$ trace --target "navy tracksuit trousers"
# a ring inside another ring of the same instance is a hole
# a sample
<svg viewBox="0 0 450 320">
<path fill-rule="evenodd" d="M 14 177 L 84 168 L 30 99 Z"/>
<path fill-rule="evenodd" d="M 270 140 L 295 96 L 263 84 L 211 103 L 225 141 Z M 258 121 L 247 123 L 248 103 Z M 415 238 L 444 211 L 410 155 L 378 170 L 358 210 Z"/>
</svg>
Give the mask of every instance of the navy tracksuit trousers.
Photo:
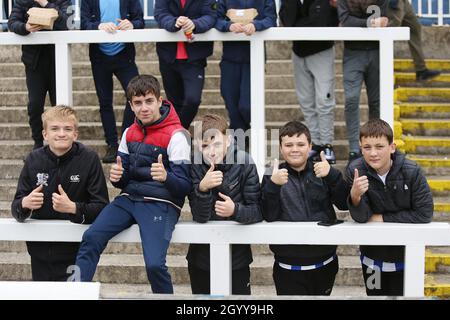
<svg viewBox="0 0 450 320">
<path fill-rule="evenodd" d="M 133 201 L 125 196 L 119 196 L 107 206 L 102 211 L 90 228 L 84 233 L 76 261 L 76 265 L 80 268 L 80 273 L 81 281 L 92 281 L 101 254 L 105 248 L 109 240 L 122 231 L 137 223 L 139 227 L 142 244 L 147 276 L 152 288 L 153 293 L 173 293 L 173 287 L 166 263 L 166 256 L 174 228 L 179 216 L 176 210 L 172 205 L 157 201 L 151 202 Z"/>
</svg>

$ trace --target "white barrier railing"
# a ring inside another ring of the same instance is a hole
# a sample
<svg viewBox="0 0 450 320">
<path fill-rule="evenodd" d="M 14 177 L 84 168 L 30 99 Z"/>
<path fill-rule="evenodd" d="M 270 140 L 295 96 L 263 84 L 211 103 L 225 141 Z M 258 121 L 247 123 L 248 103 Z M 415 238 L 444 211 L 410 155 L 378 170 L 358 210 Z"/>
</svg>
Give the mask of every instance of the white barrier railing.
<svg viewBox="0 0 450 320">
<path fill-rule="evenodd" d="M 265 56 L 264 41 L 294 40 L 331 40 L 380 41 L 380 116 L 393 127 L 393 116 L 394 60 L 394 40 L 409 40 L 409 28 L 272 28 L 255 34 L 251 36 L 239 35 L 211 30 L 206 33 L 196 35 L 196 41 L 250 41 L 251 49 L 251 153 L 256 162 L 259 176 L 263 177 L 266 155 L 265 134 L 263 134 L 265 127 L 265 97 L 264 93 L 265 84 Z M 128 42 L 165 42 L 186 41 L 185 37 L 182 32 L 172 33 L 159 29 L 145 29 L 143 30 L 120 31 L 114 34 L 109 34 L 102 31 L 76 31 L 38 32 L 24 37 L 11 33 L 0 33 L 0 45 L 46 44 L 50 43 L 55 44 L 56 64 L 57 103 L 72 105 L 72 68 L 71 45 L 77 43 Z"/>
<path fill-rule="evenodd" d="M 425 245 L 435 246 L 450 245 L 450 225 L 446 223 L 414 224 L 382 223 L 375 223 L 359 224 L 352 222 L 347 222 L 331 227 L 318 226 L 315 222 L 265 222 L 249 225 L 244 225 L 233 222 L 209 222 L 205 224 L 181 221 L 176 225 L 172 239 L 172 243 L 197 243 L 210 244 L 211 295 L 231 295 L 231 244 L 301 244 L 324 245 L 401 245 L 406 247 L 405 252 L 404 294 L 408 297 L 423 297 L 424 293 L 425 251 Z M 19 223 L 12 219 L 0 219 L 0 241 L 54 241 L 73 242 L 80 241 L 84 232 L 89 226 L 75 224 L 65 221 L 28 220 L 24 223 Z M 111 242 L 140 242 L 140 234 L 137 224 L 114 237 Z"/>
</svg>

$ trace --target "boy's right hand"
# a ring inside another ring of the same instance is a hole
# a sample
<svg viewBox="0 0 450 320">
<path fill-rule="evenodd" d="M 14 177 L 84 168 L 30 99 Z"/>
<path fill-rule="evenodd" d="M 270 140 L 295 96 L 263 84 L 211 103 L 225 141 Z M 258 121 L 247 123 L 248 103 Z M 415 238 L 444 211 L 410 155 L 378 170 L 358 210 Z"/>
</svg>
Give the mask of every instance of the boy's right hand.
<svg viewBox="0 0 450 320">
<path fill-rule="evenodd" d="M 27 196 L 22 199 L 22 208 L 26 209 L 35 210 L 40 209 L 42 206 L 44 202 L 44 194 L 42 193 L 43 187 L 43 185 L 40 185 L 35 189 Z"/>
<path fill-rule="evenodd" d="M 121 158 L 120 156 L 117 156 L 116 161 L 116 163 L 111 166 L 110 172 L 110 176 L 109 178 L 111 182 L 117 182 L 121 179 L 123 174 L 123 170 Z"/>
<path fill-rule="evenodd" d="M 241 23 L 232 23 L 229 28 L 229 31 L 235 33 L 240 33 L 244 32 L 244 25 Z"/>
<path fill-rule="evenodd" d="M 358 206 L 361 200 L 362 195 L 367 191 L 369 187 L 369 183 L 368 179 L 365 175 L 360 177 L 359 174 L 358 169 L 355 169 L 354 174 L 353 184 L 350 193 L 351 198 L 353 206 Z"/>
<path fill-rule="evenodd" d="M 221 185 L 223 181 L 223 173 L 220 171 L 214 171 L 214 163 L 211 163 L 211 167 L 210 168 L 206 173 L 204 177 L 201 181 L 199 185 L 199 190 L 202 192 L 207 192 L 212 189 L 216 187 Z"/>
<path fill-rule="evenodd" d="M 275 159 L 273 163 L 273 170 L 271 178 L 271 181 L 277 185 L 281 186 L 287 183 L 288 181 L 288 170 L 284 168 L 283 169 L 279 169 L 279 160 L 277 159 Z"/>
<path fill-rule="evenodd" d="M 114 23 L 110 22 L 106 23 L 103 23 L 99 24 L 98 29 L 101 30 L 105 31 L 109 33 L 115 33 L 117 31 L 118 27 Z"/>
</svg>

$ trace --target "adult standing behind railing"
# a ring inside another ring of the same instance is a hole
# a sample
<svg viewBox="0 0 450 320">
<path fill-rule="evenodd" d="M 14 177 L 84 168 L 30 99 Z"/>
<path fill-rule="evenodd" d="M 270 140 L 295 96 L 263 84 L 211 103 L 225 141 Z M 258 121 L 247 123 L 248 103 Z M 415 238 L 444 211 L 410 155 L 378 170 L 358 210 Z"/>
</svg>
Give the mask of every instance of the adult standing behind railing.
<svg viewBox="0 0 450 320">
<path fill-rule="evenodd" d="M 159 66 L 167 99 L 172 102 L 178 114 L 184 128 L 188 129 L 197 112 L 201 102 L 201 97 L 204 84 L 206 60 L 213 52 L 213 42 L 188 43 L 184 42 L 165 42 L 156 44 L 157 52 L 159 59 Z M 183 31 L 189 42 L 193 40 L 194 34 L 206 32 L 214 26 L 216 21 L 216 0 L 156 0 L 154 15 L 159 27 L 171 32 Z"/>
<path fill-rule="evenodd" d="M 410 28 L 410 32 L 411 38 L 408 42 L 411 54 L 414 62 L 416 73 L 416 80 L 428 80 L 440 75 L 440 72 L 436 70 L 429 70 L 426 66 L 424 54 L 422 49 L 421 26 L 412 6 L 408 0 L 389 0 L 389 4 L 387 8 L 387 16 L 389 19 L 388 27 L 396 27 L 405 26 Z"/>
<path fill-rule="evenodd" d="M 42 45 L 22 45 L 22 61 L 25 65 L 26 81 L 28 92 L 28 109 L 29 123 L 31 128 L 34 145 L 33 149 L 43 146 L 42 129 L 43 131 L 41 116 L 44 110 L 45 100 L 48 91 L 50 97 L 50 101 L 52 106 L 56 105 L 55 61 L 55 49 L 53 44 L 44 44 Z M 16 0 L 8 21 L 8 26 L 9 30 L 17 34 L 25 36 L 29 34 L 43 30 L 43 26 L 28 24 L 28 18 L 27 11 L 31 8 L 35 7 L 40 8 L 52 8 L 57 10 L 58 14 L 58 18 L 54 23 L 53 30 L 67 30 L 68 8 L 71 4 L 71 0 Z"/>
<path fill-rule="evenodd" d="M 379 41 L 345 41 L 344 46 L 343 69 L 343 73 L 345 97 L 345 116 L 348 140 L 349 140 L 349 154 L 348 163 L 361 156 L 359 142 L 360 112 L 360 99 L 363 80 L 365 82 L 369 108 L 369 119 L 380 118 L 380 69 L 379 62 L 380 58 L 379 45 Z M 338 3 L 338 13 L 340 22 L 343 27 L 386 27 L 388 23 L 388 19 L 386 15 L 387 0 L 340 0 Z"/>
<path fill-rule="evenodd" d="M 332 146 L 334 138 L 334 110 L 336 105 L 335 92 L 335 56 L 334 41 L 293 41 L 292 56 L 297 97 L 307 125 L 311 133 L 312 143 L 311 157 L 313 161 L 320 161 L 320 152 L 323 150 L 328 161 L 332 164 L 336 164 L 336 157 Z M 337 1 L 323 0 L 301 1 L 295 0 L 282 0 L 279 14 L 283 27 L 334 27 L 338 26 Z"/>
<path fill-rule="evenodd" d="M 112 163 L 116 160 L 118 148 L 118 136 L 116 126 L 116 121 L 113 106 L 113 74 L 117 77 L 120 82 L 124 92 L 132 78 L 138 75 L 138 70 L 135 60 L 135 47 L 133 43 L 103 43 L 99 44 L 90 44 L 89 51 L 94 81 L 99 102 L 101 119 L 106 141 L 108 148 L 106 153 L 102 160 L 105 163 Z M 103 30 L 109 33 L 114 33 L 118 30 L 144 29 L 143 11 L 139 0 L 83 0 L 81 6 L 81 30 Z M 124 113 L 121 132 L 123 133 L 134 121 L 134 114 L 127 100 Z"/>
</svg>

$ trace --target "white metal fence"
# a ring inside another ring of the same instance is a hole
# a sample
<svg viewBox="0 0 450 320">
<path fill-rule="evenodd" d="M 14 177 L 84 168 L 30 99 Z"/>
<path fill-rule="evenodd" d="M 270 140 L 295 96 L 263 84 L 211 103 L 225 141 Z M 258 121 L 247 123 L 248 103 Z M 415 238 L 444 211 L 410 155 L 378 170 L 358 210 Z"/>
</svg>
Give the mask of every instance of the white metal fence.
<svg viewBox="0 0 450 320">
<path fill-rule="evenodd" d="M 449 0 L 409 0 L 415 9 L 418 16 L 423 20 L 422 22 L 426 24 L 435 24 L 440 25 L 449 24 L 450 18 L 450 7 Z M 0 23 L 6 23 L 14 0 L 0 0 Z M 147 21 L 153 21 L 152 9 L 154 5 L 154 0 L 142 0 L 143 5 L 144 19 Z M 76 19 L 75 17 L 76 26 L 79 26 L 79 5 L 81 0 L 71 0 L 76 6 Z M 276 0 L 277 8 L 279 8 L 279 4 L 281 0 Z M 5 3 L 8 3 L 8 12 L 4 9 L 6 8 Z"/>
<path fill-rule="evenodd" d="M 213 221 L 203 224 L 182 221 L 176 225 L 172 239 L 172 243 L 201 243 L 210 244 L 211 295 L 231 295 L 231 244 L 301 244 L 324 245 L 400 245 L 405 246 L 405 253 L 404 294 L 408 297 L 424 297 L 425 245 L 433 246 L 450 245 L 450 225 L 446 223 L 414 224 L 384 223 L 374 223 L 360 224 L 349 222 L 331 227 L 318 226 L 315 222 L 263 222 L 251 225 L 244 225 L 233 222 L 221 222 Z M 56 241 L 71 242 L 80 241 L 83 233 L 89 226 L 63 221 L 28 220 L 24 223 L 19 223 L 12 219 L 0 219 L 0 241 Z M 137 224 L 114 237 L 111 242 L 140 242 L 140 234 Z"/>
</svg>

